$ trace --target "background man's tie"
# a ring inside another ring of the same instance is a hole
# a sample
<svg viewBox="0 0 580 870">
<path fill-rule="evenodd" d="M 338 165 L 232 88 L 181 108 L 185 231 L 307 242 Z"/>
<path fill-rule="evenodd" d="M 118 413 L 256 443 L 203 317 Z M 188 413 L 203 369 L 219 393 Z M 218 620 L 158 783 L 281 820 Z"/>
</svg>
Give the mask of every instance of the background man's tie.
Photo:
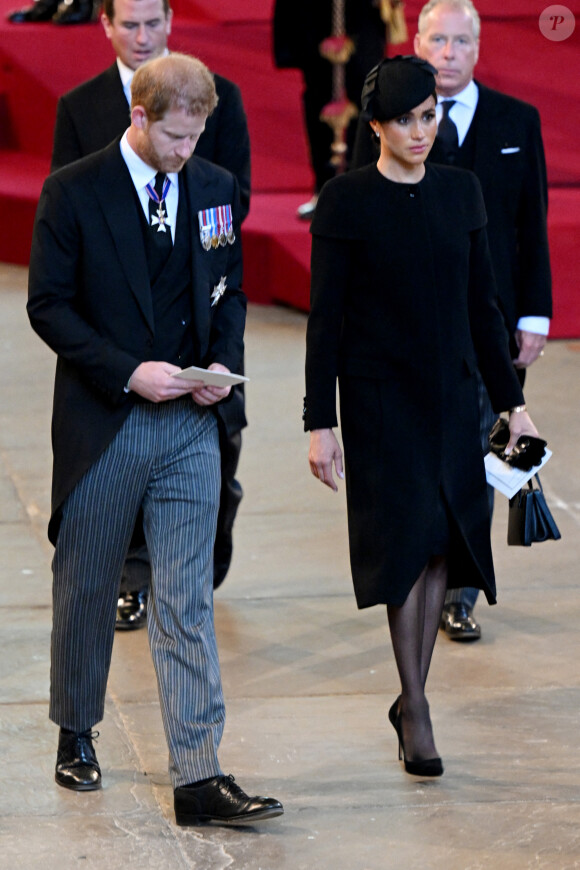
<svg viewBox="0 0 580 870">
<path fill-rule="evenodd" d="M 450 164 L 454 162 L 459 148 L 458 133 L 456 125 L 449 116 L 449 111 L 456 101 L 454 100 L 446 100 L 441 103 L 443 115 L 438 126 L 437 139 L 444 153 L 446 162 Z"/>
</svg>

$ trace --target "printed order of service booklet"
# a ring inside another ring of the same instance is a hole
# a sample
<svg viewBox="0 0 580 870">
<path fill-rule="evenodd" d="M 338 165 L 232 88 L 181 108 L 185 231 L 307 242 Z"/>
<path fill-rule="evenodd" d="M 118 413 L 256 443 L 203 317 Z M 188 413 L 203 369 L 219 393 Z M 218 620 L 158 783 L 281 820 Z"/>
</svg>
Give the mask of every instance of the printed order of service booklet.
<svg viewBox="0 0 580 870">
<path fill-rule="evenodd" d="M 244 376 L 227 372 L 212 371 L 194 366 L 191 366 L 173 374 L 172 376 L 181 379 L 193 381 L 202 381 L 204 384 L 214 386 L 229 386 L 244 382 L 248 382 L 249 378 Z"/>
</svg>

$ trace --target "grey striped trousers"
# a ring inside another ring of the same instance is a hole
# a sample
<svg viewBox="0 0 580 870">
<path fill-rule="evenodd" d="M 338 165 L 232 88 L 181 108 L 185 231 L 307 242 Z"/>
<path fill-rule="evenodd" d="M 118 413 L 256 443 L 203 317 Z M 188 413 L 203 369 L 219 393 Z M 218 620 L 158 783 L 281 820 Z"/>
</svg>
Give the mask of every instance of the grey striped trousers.
<svg viewBox="0 0 580 870">
<path fill-rule="evenodd" d="M 57 725 L 76 731 L 88 730 L 103 718 L 106 686 L 111 657 L 120 577 L 138 509 L 143 506 L 144 528 L 152 565 L 152 580 L 149 594 L 148 629 L 169 753 L 169 770 L 174 787 L 220 774 L 217 751 L 223 730 L 225 713 L 213 619 L 213 552 L 220 488 L 220 461 L 216 419 L 211 411 L 196 406 L 190 398 L 158 404 L 136 404 L 120 431 L 66 499 L 53 562 L 53 615 L 50 717 Z"/>
</svg>

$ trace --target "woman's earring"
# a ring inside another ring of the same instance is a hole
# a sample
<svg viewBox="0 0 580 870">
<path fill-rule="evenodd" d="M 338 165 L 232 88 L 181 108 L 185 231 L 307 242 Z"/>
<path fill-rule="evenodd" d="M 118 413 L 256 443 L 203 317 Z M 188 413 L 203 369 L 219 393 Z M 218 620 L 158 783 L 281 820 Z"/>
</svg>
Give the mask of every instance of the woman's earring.
<svg viewBox="0 0 580 870">
<path fill-rule="evenodd" d="M 375 136 L 378 138 L 380 138 L 380 134 L 379 131 L 375 131 Z"/>
</svg>

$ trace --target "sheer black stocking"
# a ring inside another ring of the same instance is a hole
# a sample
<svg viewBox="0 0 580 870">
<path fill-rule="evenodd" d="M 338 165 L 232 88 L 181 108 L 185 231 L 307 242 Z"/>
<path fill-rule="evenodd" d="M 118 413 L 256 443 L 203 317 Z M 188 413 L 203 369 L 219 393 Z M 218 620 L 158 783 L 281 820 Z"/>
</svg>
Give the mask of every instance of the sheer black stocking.
<svg viewBox="0 0 580 870">
<path fill-rule="evenodd" d="M 408 760 L 419 760 L 437 757 L 425 689 L 427 677 L 440 621 L 447 585 L 447 562 L 444 556 L 432 556 L 412 588 L 402 607 L 387 606 L 387 612 L 395 658 L 401 682 L 401 697 L 399 706 L 406 756 Z"/>
</svg>

